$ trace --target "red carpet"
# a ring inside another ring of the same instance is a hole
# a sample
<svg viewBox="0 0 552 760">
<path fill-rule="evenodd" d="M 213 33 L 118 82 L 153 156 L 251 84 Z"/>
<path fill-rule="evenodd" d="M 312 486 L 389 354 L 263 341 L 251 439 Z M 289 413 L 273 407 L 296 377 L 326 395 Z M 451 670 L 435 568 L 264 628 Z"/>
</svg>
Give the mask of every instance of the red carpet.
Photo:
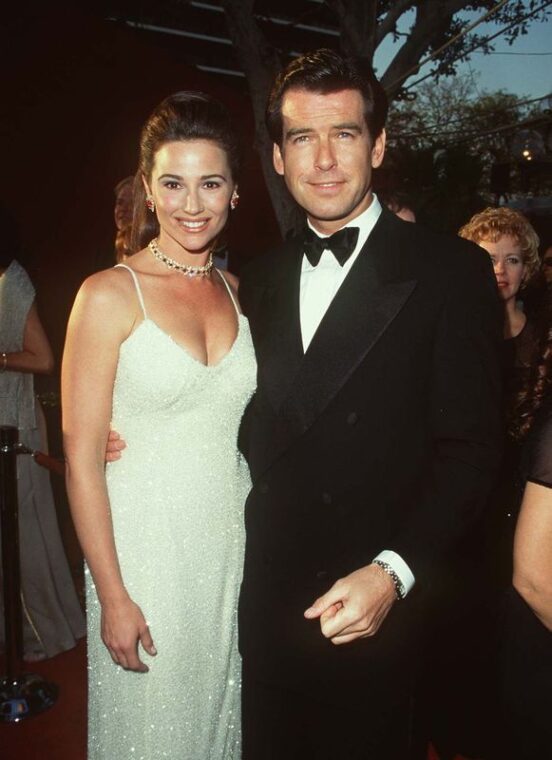
<svg viewBox="0 0 552 760">
<path fill-rule="evenodd" d="M 25 672 L 37 672 L 46 679 L 57 684 L 59 688 L 59 698 L 54 707 L 40 715 L 17 724 L 0 724 L 0 760 L 86 760 L 86 645 L 84 639 L 72 650 L 47 661 L 25 665 Z M 430 748 L 427 760 L 440 760 L 434 751 Z M 0 673 L 4 670 L 0 659 Z M 459 755 L 455 760 L 463 760 Z"/>
<path fill-rule="evenodd" d="M 59 696 L 57 702 L 51 709 L 35 717 L 16 724 L 0 724 L 0 759 L 6 760 L 86 760 L 86 643 L 82 639 L 75 649 L 43 662 L 25 664 L 24 672 L 34 672 L 59 686 Z M 0 672 L 4 671 L 0 664 Z"/>
</svg>

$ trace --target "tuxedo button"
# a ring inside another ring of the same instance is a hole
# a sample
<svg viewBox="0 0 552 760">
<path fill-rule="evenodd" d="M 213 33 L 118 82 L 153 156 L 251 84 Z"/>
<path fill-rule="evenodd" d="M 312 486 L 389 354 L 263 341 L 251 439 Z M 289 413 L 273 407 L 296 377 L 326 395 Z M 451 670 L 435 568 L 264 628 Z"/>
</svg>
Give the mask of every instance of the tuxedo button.
<svg viewBox="0 0 552 760">
<path fill-rule="evenodd" d="M 324 581 L 328 579 L 329 575 L 328 571 L 324 570 L 320 570 L 316 572 L 316 579 L 322 581 Z"/>
<path fill-rule="evenodd" d="M 332 503 L 332 497 L 330 493 L 324 492 L 321 497 L 322 503 L 325 505 L 331 505 Z"/>
<path fill-rule="evenodd" d="M 265 482 L 261 482 L 259 485 L 259 489 L 260 493 L 265 494 L 268 492 L 269 488 L 267 483 Z"/>
<path fill-rule="evenodd" d="M 358 415 L 355 411 L 351 411 L 347 417 L 347 424 L 350 425 L 355 425 L 358 420 Z"/>
</svg>

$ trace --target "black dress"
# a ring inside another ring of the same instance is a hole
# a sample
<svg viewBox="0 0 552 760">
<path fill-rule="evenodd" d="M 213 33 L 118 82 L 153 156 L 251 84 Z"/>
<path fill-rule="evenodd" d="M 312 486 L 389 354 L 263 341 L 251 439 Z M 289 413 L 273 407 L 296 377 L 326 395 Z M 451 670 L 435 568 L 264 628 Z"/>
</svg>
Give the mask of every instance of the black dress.
<svg viewBox="0 0 552 760">
<path fill-rule="evenodd" d="M 551 714 L 552 692 L 552 632 L 545 627 L 515 590 L 511 587 L 505 595 L 501 632 L 500 663 L 500 681 L 507 738 L 507 747 L 511 760 L 539 760 L 552 757 L 552 723 Z M 524 482 L 531 481 L 552 489 L 552 394 L 540 411 L 525 446 L 522 461 L 522 471 Z"/>
<path fill-rule="evenodd" d="M 508 435 L 505 429 L 504 444 L 501 464 L 496 483 L 490 498 L 484 526 L 485 544 L 483 554 L 485 565 L 483 573 L 489 582 L 491 593 L 501 596 L 504 589 L 510 587 L 513 567 L 513 540 L 525 479 L 521 466 L 522 444 Z M 534 323 L 528 320 L 522 330 L 517 336 L 505 340 L 503 346 L 503 403 L 505 428 L 509 426 L 509 418 L 520 390 L 527 387 L 538 343 L 538 331 Z"/>
</svg>

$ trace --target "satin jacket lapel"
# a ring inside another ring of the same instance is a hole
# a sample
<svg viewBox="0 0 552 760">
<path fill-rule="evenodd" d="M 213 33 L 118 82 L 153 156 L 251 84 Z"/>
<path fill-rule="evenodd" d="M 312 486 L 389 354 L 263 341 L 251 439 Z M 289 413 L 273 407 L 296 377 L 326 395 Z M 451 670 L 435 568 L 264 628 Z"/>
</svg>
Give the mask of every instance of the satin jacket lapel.
<svg viewBox="0 0 552 760">
<path fill-rule="evenodd" d="M 293 382 L 304 356 L 301 334 L 299 311 L 299 293 L 301 260 L 300 241 L 292 241 L 282 260 L 282 269 L 279 273 L 278 281 L 266 291 L 266 301 L 263 312 L 267 320 L 263 330 L 263 336 L 257 349 L 260 376 L 260 381 L 274 409 L 278 411 L 284 400 L 289 394 Z"/>
<path fill-rule="evenodd" d="M 300 435 L 309 428 L 377 342 L 404 305 L 416 286 L 416 280 L 397 276 L 400 266 L 397 257 L 409 253 L 393 250 L 388 236 L 386 214 L 377 225 L 325 315 L 305 355 L 281 412 L 285 416 L 293 434 Z"/>
</svg>

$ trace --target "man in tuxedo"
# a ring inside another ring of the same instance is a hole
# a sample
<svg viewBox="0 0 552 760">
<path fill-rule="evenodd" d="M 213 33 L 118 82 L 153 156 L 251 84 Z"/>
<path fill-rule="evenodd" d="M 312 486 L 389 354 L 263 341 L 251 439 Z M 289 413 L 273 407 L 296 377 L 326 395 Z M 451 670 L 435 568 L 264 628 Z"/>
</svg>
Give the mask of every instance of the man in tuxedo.
<svg viewBox="0 0 552 760">
<path fill-rule="evenodd" d="M 423 598 L 451 547 L 475 522 L 490 487 L 498 458 L 500 381 L 497 367 L 502 325 L 491 261 L 478 247 L 457 238 L 438 235 L 401 220 L 381 206 L 371 189 L 373 169 L 381 165 L 385 149 L 386 95 L 370 70 L 327 49 L 295 59 L 277 79 L 267 106 L 267 122 L 274 145 L 274 166 L 307 216 L 306 232 L 252 263 L 242 276 L 240 298 L 251 324 L 258 362 L 258 389 L 244 419 L 240 442 L 250 464 L 253 486 L 246 504 L 246 555 L 239 610 L 240 642 L 244 668 L 244 760 L 405 760 L 409 755 L 409 717 L 420 630 L 428 620 Z"/>
</svg>

